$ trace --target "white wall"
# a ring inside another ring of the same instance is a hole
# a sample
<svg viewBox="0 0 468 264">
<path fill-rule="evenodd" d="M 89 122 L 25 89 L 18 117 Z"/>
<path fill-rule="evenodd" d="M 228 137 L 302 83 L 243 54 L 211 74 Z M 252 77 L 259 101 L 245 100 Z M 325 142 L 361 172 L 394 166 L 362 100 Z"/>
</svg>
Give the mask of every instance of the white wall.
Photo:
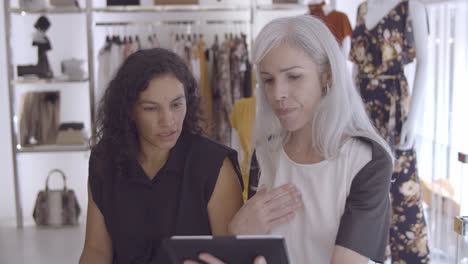
<svg viewBox="0 0 468 264">
<path fill-rule="evenodd" d="M 9 224 L 14 224 L 15 218 L 14 192 L 12 159 L 11 146 L 9 110 L 9 103 L 7 79 L 6 57 L 4 17 L 4 8 L 3 1 L 0 5 L 0 225 Z"/>
<path fill-rule="evenodd" d="M 26 224 L 30 223 L 35 197 L 38 191 L 44 187 L 44 179 L 50 169 L 59 168 L 65 171 L 69 179 L 69 187 L 75 189 L 82 208 L 86 210 L 86 186 L 88 153 L 66 153 L 31 154 L 18 154 L 18 167 L 20 190 Z M 14 192 L 10 129 L 9 109 L 6 68 L 4 20 L 3 4 L 1 8 L 0 16 L 0 140 L 0 225 L 7 223 L 15 224 L 15 213 Z M 55 15 L 51 18 L 52 26 L 48 33 L 53 49 L 48 55 L 55 74 L 59 74 L 59 64 L 60 60 L 71 57 L 87 60 L 86 52 L 85 27 L 84 17 L 77 15 L 69 16 Z M 72 85 L 38 86 L 24 85 L 16 88 L 15 104 L 14 108 L 17 112 L 17 105 L 23 92 L 31 90 L 57 89 L 61 91 L 63 108 L 61 112 L 62 121 L 81 121 L 85 123 L 85 127 L 89 132 L 89 112 L 86 89 L 86 84 L 74 84 Z M 20 64 L 34 63 L 36 55 L 35 50 L 30 45 L 30 39 L 32 31 L 32 24 L 38 16 L 23 17 L 16 15 L 13 19 L 16 29 L 12 41 L 16 48 L 12 57 L 15 65 Z M 249 13 L 237 12 L 229 12 L 217 14 L 209 13 L 195 14 L 137 14 L 133 15 L 125 14 L 100 14 L 95 17 L 96 21 L 135 20 L 163 19 L 167 20 L 178 18 L 183 15 L 190 19 L 213 18 L 246 19 Z M 307 9 L 286 12 L 276 11 L 260 11 L 257 15 L 257 24 L 254 31 L 258 32 L 261 26 L 277 16 L 305 14 Z M 357 7 L 363 0 L 338 0 L 335 7 L 349 16 L 350 22 L 354 26 Z M 94 28 L 94 49 L 95 55 L 103 43 L 105 34 L 114 32 L 112 28 Z M 237 1 L 228 0 L 223 2 L 241 5 L 248 4 L 249 0 Z M 212 31 L 233 31 L 230 27 L 216 26 Z M 216 0 L 202 0 L 203 4 L 217 4 Z M 101 0 L 93 2 L 97 6 L 102 6 L 105 1 Z M 149 5 L 151 1 L 144 0 L 142 4 Z M 53 186 L 58 187 L 59 183 L 53 180 Z M 208 34 L 207 43 L 212 35 Z M 84 1 L 80 1 L 83 7 Z M 247 31 L 244 27 L 241 31 Z"/>
</svg>

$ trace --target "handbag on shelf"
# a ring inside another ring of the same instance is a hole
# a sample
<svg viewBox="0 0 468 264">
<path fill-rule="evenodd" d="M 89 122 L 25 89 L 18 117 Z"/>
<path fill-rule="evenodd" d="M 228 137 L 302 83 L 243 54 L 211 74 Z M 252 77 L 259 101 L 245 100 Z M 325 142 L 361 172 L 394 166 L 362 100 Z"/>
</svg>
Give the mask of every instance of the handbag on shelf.
<svg viewBox="0 0 468 264">
<path fill-rule="evenodd" d="M 59 145 L 85 145 L 87 141 L 86 137 L 83 131 L 84 127 L 83 123 L 62 123 L 59 127 L 56 144 Z"/>
<path fill-rule="evenodd" d="M 38 193 L 34 209 L 33 216 L 35 223 L 39 226 L 46 226 L 55 227 L 77 225 L 79 216 L 81 211 L 77 198 L 73 190 L 67 188 L 66 181 L 66 177 L 62 170 L 55 169 L 50 171 L 47 177 L 45 185 L 45 190 L 42 190 Z M 50 177 L 55 174 L 58 174 L 62 176 L 64 189 L 50 190 L 48 186 Z"/>
</svg>

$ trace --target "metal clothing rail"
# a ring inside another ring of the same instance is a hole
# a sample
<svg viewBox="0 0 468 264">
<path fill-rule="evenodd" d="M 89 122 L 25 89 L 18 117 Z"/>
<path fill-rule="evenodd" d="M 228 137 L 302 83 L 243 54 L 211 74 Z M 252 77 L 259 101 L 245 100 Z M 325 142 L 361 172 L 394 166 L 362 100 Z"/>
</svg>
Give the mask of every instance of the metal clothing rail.
<svg viewBox="0 0 468 264">
<path fill-rule="evenodd" d="M 94 8 L 91 10 L 95 12 L 114 13 L 122 13 L 120 12 L 128 13 L 151 12 L 184 12 L 217 11 L 224 11 L 222 12 L 231 11 L 249 11 L 251 6 L 221 5 L 172 5 L 155 5 L 153 6 L 112 6 L 100 8 Z"/>
<path fill-rule="evenodd" d="M 145 26 L 149 25 L 153 26 L 176 25 L 234 25 L 249 25 L 251 21 L 241 20 L 182 20 L 176 21 L 166 20 L 164 21 L 131 21 L 125 22 L 121 21 L 117 22 L 96 22 L 95 25 L 98 26 L 107 26 L 105 27 L 114 26 Z"/>
</svg>

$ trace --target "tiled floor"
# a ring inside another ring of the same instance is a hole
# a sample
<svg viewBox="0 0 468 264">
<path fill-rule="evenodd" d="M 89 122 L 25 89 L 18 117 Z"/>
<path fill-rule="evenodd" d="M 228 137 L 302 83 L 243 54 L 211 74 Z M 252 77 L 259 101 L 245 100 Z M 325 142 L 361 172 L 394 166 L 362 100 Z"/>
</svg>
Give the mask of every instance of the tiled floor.
<svg viewBox="0 0 468 264">
<path fill-rule="evenodd" d="M 40 229 L 33 226 L 29 226 L 22 229 L 17 229 L 13 226 L 9 227 L 4 227 L 0 226 L 0 264 L 58 264 L 77 263 L 83 247 L 84 235 L 84 225 L 76 227 L 56 229 Z"/>
</svg>

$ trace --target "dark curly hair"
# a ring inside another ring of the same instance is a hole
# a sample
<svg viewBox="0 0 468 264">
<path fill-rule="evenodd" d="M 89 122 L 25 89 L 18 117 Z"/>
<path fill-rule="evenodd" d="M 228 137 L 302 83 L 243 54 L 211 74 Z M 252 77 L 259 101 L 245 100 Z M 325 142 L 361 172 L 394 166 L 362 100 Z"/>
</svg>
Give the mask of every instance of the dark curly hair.
<svg viewBox="0 0 468 264">
<path fill-rule="evenodd" d="M 128 57 L 118 71 L 106 90 L 99 104 L 96 122 L 97 133 L 94 142 L 93 151 L 102 153 L 101 157 L 105 157 L 109 161 L 117 165 L 136 158 L 138 153 L 138 133 L 134 122 L 132 119 L 132 112 L 141 92 L 147 89 L 151 80 L 162 75 L 171 74 L 183 84 L 186 98 L 187 110 L 183 124 L 182 133 L 204 134 L 200 126 L 201 114 L 199 107 L 200 101 L 196 81 L 184 61 L 174 53 L 168 50 L 160 48 L 155 49 L 143 50 L 136 52 Z"/>
</svg>

